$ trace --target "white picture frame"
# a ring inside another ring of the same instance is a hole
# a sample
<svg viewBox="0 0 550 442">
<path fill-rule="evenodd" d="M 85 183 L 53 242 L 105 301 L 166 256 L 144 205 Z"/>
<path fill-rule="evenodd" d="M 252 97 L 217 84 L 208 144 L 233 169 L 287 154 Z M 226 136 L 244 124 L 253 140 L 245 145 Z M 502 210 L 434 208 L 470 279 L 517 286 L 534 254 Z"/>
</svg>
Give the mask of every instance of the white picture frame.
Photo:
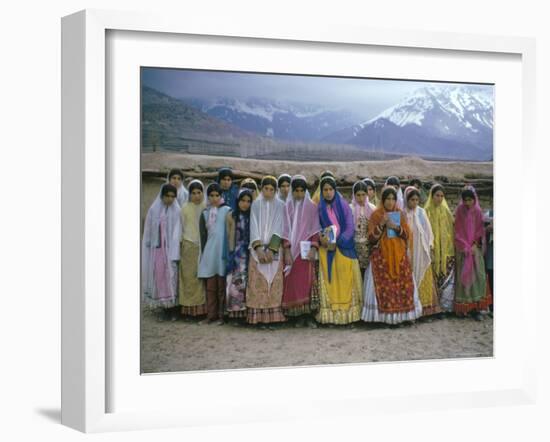
<svg viewBox="0 0 550 442">
<path fill-rule="evenodd" d="M 106 129 L 108 84 L 106 78 L 107 51 L 106 36 L 109 31 L 154 33 L 165 35 L 200 35 L 228 38 L 268 39 L 272 41 L 324 43 L 345 46 L 367 45 L 382 48 L 424 49 L 444 52 L 463 51 L 479 54 L 510 54 L 521 58 L 521 146 L 518 150 L 521 160 L 521 170 L 513 179 L 526 179 L 535 167 L 535 43 L 533 39 L 503 36 L 490 36 L 397 30 L 393 31 L 351 27 L 310 25 L 298 28 L 280 23 L 269 26 L 245 22 L 217 23 L 190 17 L 182 18 L 138 13 L 87 10 L 62 18 L 62 348 L 62 424 L 86 432 L 202 425 L 210 423 L 198 405 L 193 413 L 157 406 L 154 411 L 109 411 L 108 395 L 112 387 L 108 373 L 112 355 L 108 340 L 110 317 L 108 298 L 110 256 L 107 246 L 111 240 L 109 227 L 109 160 Z M 416 410 L 534 403 L 536 386 L 535 365 L 535 322 L 524 313 L 516 318 L 521 324 L 521 337 L 524 344 L 521 360 L 521 373 L 499 388 L 477 389 L 455 393 L 377 396 L 376 404 L 363 392 L 339 397 L 339 411 L 330 410 L 332 416 L 351 416 L 383 411 L 392 412 L 407 410 L 413 402 Z M 302 410 L 290 404 L 284 408 L 245 404 L 242 398 L 239 407 L 251 411 L 243 420 L 253 422 L 297 417 Z M 521 288 L 520 311 L 527 312 L 528 305 L 536 305 L 536 281 L 524 276 L 518 282 Z M 518 248 L 522 275 L 527 275 L 528 256 L 536 256 L 536 243 L 522 240 Z M 360 366 L 321 368 L 328 377 L 344 371 L 358 377 L 362 370 L 381 370 L 379 365 L 375 369 Z M 536 192 L 522 194 L 521 206 L 536 208 Z M 526 226 L 535 209 L 521 212 L 520 225 Z M 251 382 L 262 382 L 268 371 L 250 373 Z M 312 412 L 317 416 L 327 413 L 318 398 Z M 522 239 L 529 235 L 524 228 L 515 233 Z M 221 373 L 209 373 L 208 376 L 225 376 Z M 414 372 L 414 363 L 405 371 Z M 233 422 L 227 417 L 218 422 Z M 494 233 L 498 239 L 498 221 Z M 308 369 L 291 369 L 296 373 Z"/>
</svg>

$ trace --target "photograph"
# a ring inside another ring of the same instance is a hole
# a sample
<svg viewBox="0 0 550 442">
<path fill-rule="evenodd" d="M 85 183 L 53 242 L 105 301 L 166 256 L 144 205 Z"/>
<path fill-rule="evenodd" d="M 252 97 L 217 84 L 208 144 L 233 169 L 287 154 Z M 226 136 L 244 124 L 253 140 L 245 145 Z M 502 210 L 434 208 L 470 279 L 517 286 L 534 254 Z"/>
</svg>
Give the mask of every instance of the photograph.
<svg viewBox="0 0 550 442">
<path fill-rule="evenodd" d="M 223 71 L 140 66 L 141 185 L 141 253 L 140 370 L 142 374 L 212 370 L 291 367 L 493 357 L 493 220 L 494 84 L 403 78 L 345 77 L 275 73 Z"/>
</svg>

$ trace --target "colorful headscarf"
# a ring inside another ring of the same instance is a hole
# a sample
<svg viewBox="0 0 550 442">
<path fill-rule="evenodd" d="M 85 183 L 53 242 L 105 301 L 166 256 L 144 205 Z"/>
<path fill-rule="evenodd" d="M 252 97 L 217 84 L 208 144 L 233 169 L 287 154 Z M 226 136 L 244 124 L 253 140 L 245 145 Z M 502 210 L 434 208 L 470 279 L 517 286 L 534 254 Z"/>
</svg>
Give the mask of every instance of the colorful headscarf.
<svg viewBox="0 0 550 442">
<path fill-rule="evenodd" d="M 381 223 L 386 213 L 395 212 L 400 213 L 400 227 L 405 233 L 407 238 L 410 237 L 410 230 L 405 213 L 397 207 L 397 191 L 391 186 L 386 186 L 382 191 L 382 196 L 378 206 L 372 215 L 368 227 L 368 237 L 375 236 L 375 230 Z M 387 228 L 385 228 L 379 242 L 379 247 L 387 265 L 387 272 L 391 279 L 398 279 L 400 266 L 404 256 L 407 252 L 407 242 L 401 237 L 397 237 L 389 238 L 387 234 Z M 384 202 L 390 192 L 396 199 L 396 203 L 392 211 L 385 210 Z"/>
<path fill-rule="evenodd" d="M 330 177 L 335 178 L 334 174 L 331 171 L 327 170 L 321 174 L 319 184 L 312 197 L 312 201 L 316 204 L 318 205 L 320 201 L 321 197 L 321 181 L 326 177 Z"/>
<path fill-rule="evenodd" d="M 455 245 L 457 249 L 464 254 L 464 263 L 460 277 L 462 283 L 466 288 L 471 286 L 474 281 L 475 273 L 474 269 L 475 265 L 475 258 L 472 251 L 472 247 L 475 241 L 482 241 L 482 246 L 485 237 L 485 233 L 483 219 L 483 215 L 476 192 L 473 186 L 465 186 L 464 190 L 470 190 L 474 196 L 475 204 L 470 208 L 467 207 L 462 198 L 455 212 Z"/>
<path fill-rule="evenodd" d="M 447 262 L 449 258 L 454 257 L 455 253 L 454 248 L 454 217 L 444 197 L 440 206 L 435 206 L 433 199 L 433 194 L 439 190 L 444 191 L 442 184 L 435 183 L 431 188 L 424 208 L 430 221 L 434 237 L 434 268 L 438 277 L 447 273 Z"/>
<path fill-rule="evenodd" d="M 285 216 L 283 220 L 283 238 L 290 242 L 293 260 L 296 260 L 300 254 L 300 242 L 306 240 L 320 231 L 318 207 L 312 202 L 306 187 L 306 193 L 304 199 L 300 201 L 296 201 L 292 193 L 289 194 L 285 206 Z M 306 180 L 304 176 L 300 175 L 295 175 L 291 180 L 292 187 L 295 182 L 299 181 L 305 184 Z"/>
<path fill-rule="evenodd" d="M 322 196 L 319 205 L 319 214 L 321 226 L 324 229 L 332 225 L 328 211 L 329 207 L 331 207 L 340 226 L 340 230 L 337 234 L 336 244 L 340 252 L 345 256 L 352 259 L 357 259 L 354 240 L 355 230 L 351 209 L 344 199 L 336 189 L 336 183 L 333 177 L 326 176 L 320 180 L 320 190 L 324 184 L 328 184 L 335 189 L 335 195 L 331 202 L 327 202 Z M 329 283 L 331 281 L 332 265 L 335 255 L 335 251 L 327 251 L 327 258 Z"/>
</svg>

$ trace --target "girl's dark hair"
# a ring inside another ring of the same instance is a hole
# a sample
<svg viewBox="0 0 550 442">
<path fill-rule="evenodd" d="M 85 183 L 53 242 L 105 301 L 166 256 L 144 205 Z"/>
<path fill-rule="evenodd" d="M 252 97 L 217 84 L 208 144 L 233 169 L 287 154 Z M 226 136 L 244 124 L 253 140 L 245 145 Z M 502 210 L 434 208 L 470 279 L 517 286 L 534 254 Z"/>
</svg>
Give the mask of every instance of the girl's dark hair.
<svg viewBox="0 0 550 442">
<path fill-rule="evenodd" d="M 296 178 L 291 183 L 291 187 L 293 192 L 294 191 L 298 188 L 302 188 L 304 191 L 307 190 L 307 184 L 305 180 L 301 178 Z"/>
<path fill-rule="evenodd" d="M 200 192 L 204 192 L 204 189 L 202 184 L 198 182 L 192 182 L 189 186 L 189 190 L 188 188 L 189 193 L 192 193 L 193 190 L 198 189 L 202 191 Z"/>
<path fill-rule="evenodd" d="M 328 176 L 323 177 L 320 182 L 321 189 L 321 193 L 325 184 L 329 184 L 335 191 L 337 187 L 335 179 L 331 176 L 326 175 Z"/>
<path fill-rule="evenodd" d="M 325 177 L 328 176 L 335 178 L 334 174 L 329 170 L 324 171 L 321 175 L 320 178 L 321 179 Z"/>
<path fill-rule="evenodd" d="M 243 189 L 248 189 L 252 191 L 257 191 L 257 188 L 254 183 L 250 182 L 246 182 L 248 183 L 244 183 L 241 187 Z"/>
<path fill-rule="evenodd" d="M 251 204 L 253 200 L 253 195 L 251 190 L 246 188 L 243 188 L 240 192 L 237 198 L 235 210 L 233 210 L 232 215 L 235 220 L 239 219 L 240 214 L 244 214 L 248 216 L 249 216 L 251 208 L 251 206 L 250 206 L 248 211 L 244 212 L 241 212 L 240 208 L 238 203 L 246 196 L 250 197 Z"/>
<path fill-rule="evenodd" d="M 437 191 L 441 191 L 445 194 L 443 186 L 441 184 L 437 184 L 433 186 L 431 190 L 431 196 L 433 197 Z"/>
<path fill-rule="evenodd" d="M 161 197 L 167 196 L 166 195 L 171 192 L 176 196 L 177 196 L 177 191 L 176 187 L 170 184 L 164 184 L 161 189 Z"/>
<path fill-rule="evenodd" d="M 400 182 L 399 178 L 395 176 L 390 176 L 386 181 L 386 185 L 391 185 L 400 186 Z"/>
<path fill-rule="evenodd" d="M 212 192 L 216 192 L 220 195 L 222 195 L 222 191 L 221 186 L 217 183 L 212 183 L 208 185 L 207 190 L 207 196 L 209 196 Z"/>
<path fill-rule="evenodd" d="M 474 192 L 472 190 L 468 189 L 464 189 L 463 191 L 462 189 L 461 196 L 462 200 L 465 200 L 466 198 L 470 198 L 474 200 L 476 200 L 476 196 Z"/>
<path fill-rule="evenodd" d="M 264 177 L 261 182 L 261 188 L 264 189 L 262 188 L 266 185 L 272 185 L 276 190 L 277 188 L 277 180 L 276 180 L 272 177 L 271 177 L 267 176 L 269 177 Z"/>
<path fill-rule="evenodd" d="M 218 182 L 222 180 L 222 179 L 226 177 L 230 177 L 232 180 L 234 177 L 233 172 L 231 168 L 227 167 L 223 167 L 225 168 L 220 168 L 218 171 Z"/>
<path fill-rule="evenodd" d="M 283 175 L 278 178 L 278 186 L 280 187 L 283 182 L 288 182 L 290 185 L 291 181 L 291 177 L 287 175 Z"/>
<path fill-rule="evenodd" d="M 414 186 L 419 185 L 417 186 L 422 187 L 422 183 L 420 179 L 416 178 L 410 180 L 410 186 Z"/>
<path fill-rule="evenodd" d="M 368 188 L 369 186 L 371 187 L 375 190 L 376 190 L 376 186 L 374 180 L 373 180 L 369 178 L 364 178 L 363 181 L 367 186 Z"/>
<path fill-rule="evenodd" d="M 168 176 L 169 181 L 173 176 L 178 175 L 180 176 L 183 181 L 183 173 L 181 169 L 174 168 L 176 169 L 171 169 Z"/>
<path fill-rule="evenodd" d="M 415 195 L 419 197 L 420 199 L 420 192 L 416 189 L 412 189 L 414 190 L 409 190 L 407 193 L 406 200 L 408 201 L 411 197 Z"/>
<path fill-rule="evenodd" d="M 363 191 L 366 193 L 368 192 L 368 188 L 367 184 L 363 181 L 359 181 L 354 184 L 352 189 L 354 196 L 357 192 L 362 191 Z"/>
<path fill-rule="evenodd" d="M 384 202 L 391 193 L 397 201 L 397 191 L 392 187 L 385 187 L 381 195 L 381 201 Z"/>
</svg>

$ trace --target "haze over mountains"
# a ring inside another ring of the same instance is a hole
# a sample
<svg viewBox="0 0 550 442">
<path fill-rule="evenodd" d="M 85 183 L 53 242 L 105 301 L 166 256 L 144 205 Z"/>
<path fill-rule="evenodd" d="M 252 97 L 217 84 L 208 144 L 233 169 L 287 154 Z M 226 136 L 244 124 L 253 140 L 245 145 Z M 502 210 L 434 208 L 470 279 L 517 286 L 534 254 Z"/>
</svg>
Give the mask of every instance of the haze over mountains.
<svg viewBox="0 0 550 442">
<path fill-rule="evenodd" d="M 432 84 L 416 91 L 370 120 L 364 122 L 356 113 L 343 109 L 334 109 L 307 103 L 285 102 L 263 98 L 252 98 L 241 100 L 225 97 L 209 100 L 196 98 L 176 99 L 146 86 L 142 87 L 142 146 L 144 150 L 168 150 L 185 152 L 192 148 L 196 153 L 223 155 L 225 146 L 229 146 L 230 155 L 236 156 L 265 158 L 269 150 L 274 151 L 267 156 L 276 158 L 301 149 L 303 153 L 299 158 L 313 160 L 335 150 L 349 149 L 350 159 L 376 154 L 390 156 L 413 155 L 428 158 L 483 161 L 492 160 L 493 142 L 493 102 L 492 89 L 468 85 L 456 86 Z"/>
<path fill-rule="evenodd" d="M 428 86 L 417 91 L 372 119 L 325 137 L 325 141 L 351 144 L 396 153 L 406 153 L 411 155 L 445 157 L 461 159 L 484 160 L 492 160 L 493 142 L 493 96 L 484 90 L 473 86 L 452 87 L 448 86 Z"/>
</svg>

